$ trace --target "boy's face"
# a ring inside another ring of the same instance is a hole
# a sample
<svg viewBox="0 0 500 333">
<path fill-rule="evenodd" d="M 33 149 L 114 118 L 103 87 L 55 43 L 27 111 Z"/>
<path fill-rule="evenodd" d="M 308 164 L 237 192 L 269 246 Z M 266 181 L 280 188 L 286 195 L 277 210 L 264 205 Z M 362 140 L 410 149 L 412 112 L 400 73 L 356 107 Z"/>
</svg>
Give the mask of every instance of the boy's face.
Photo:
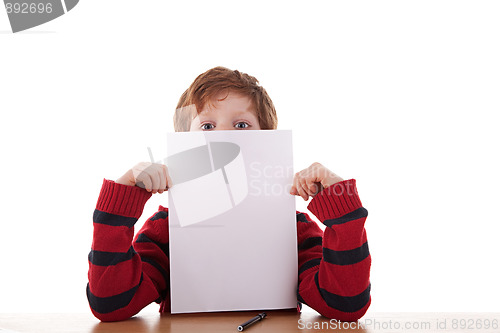
<svg viewBox="0 0 500 333">
<path fill-rule="evenodd" d="M 190 131 L 202 131 L 225 130 L 261 130 L 255 108 L 248 97 L 230 92 L 224 100 L 220 101 L 218 99 L 224 98 L 225 94 L 221 94 L 216 97 L 213 108 L 209 105 L 205 106 L 203 109 L 191 122 Z"/>
</svg>

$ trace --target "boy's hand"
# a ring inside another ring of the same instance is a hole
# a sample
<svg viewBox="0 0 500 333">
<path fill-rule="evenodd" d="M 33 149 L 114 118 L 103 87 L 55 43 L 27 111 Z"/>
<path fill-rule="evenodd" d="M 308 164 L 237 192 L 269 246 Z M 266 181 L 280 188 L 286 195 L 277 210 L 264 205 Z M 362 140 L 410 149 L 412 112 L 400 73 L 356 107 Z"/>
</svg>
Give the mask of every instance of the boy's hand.
<svg viewBox="0 0 500 333">
<path fill-rule="evenodd" d="M 343 180 L 343 179 L 316 161 L 310 166 L 294 175 L 293 184 L 289 194 L 301 196 L 306 202 L 310 196 L 312 197 L 323 189 Z"/>
<path fill-rule="evenodd" d="M 136 165 L 125 173 L 122 177 L 118 178 L 115 182 L 120 184 L 132 186 L 136 185 L 147 190 L 148 191 L 154 193 L 162 193 L 172 186 L 172 181 L 168 173 L 167 167 L 165 165 L 161 164 L 146 162 L 141 162 Z"/>
</svg>

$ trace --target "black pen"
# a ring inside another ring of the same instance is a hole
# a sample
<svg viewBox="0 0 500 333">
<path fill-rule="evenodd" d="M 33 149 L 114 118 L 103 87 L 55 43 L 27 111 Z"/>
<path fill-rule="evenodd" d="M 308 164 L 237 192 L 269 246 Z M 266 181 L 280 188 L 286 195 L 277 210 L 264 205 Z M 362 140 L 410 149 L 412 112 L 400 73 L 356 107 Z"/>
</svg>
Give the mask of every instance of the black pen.
<svg viewBox="0 0 500 333">
<path fill-rule="evenodd" d="M 240 332 L 247 328 L 249 326 L 265 318 L 267 313 L 263 312 L 254 317 L 246 322 L 242 324 L 237 328 Z"/>
</svg>

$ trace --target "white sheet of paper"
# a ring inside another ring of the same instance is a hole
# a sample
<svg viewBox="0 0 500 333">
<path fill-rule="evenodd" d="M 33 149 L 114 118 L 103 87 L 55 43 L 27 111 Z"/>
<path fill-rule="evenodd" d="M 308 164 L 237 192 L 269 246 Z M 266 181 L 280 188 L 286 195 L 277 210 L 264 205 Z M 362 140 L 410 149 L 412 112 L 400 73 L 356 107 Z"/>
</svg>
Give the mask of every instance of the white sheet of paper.
<svg viewBox="0 0 500 333">
<path fill-rule="evenodd" d="M 297 282 L 297 254 L 295 204 L 295 197 L 289 194 L 293 179 L 292 131 L 288 130 L 230 130 L 168 133 L 167 138 L 167 166 L 174 185 L 169 190 L 169 206 L 171 309 L 174 313 L 295 308 L 297 304 L 296 294 Z"/>
</svg>

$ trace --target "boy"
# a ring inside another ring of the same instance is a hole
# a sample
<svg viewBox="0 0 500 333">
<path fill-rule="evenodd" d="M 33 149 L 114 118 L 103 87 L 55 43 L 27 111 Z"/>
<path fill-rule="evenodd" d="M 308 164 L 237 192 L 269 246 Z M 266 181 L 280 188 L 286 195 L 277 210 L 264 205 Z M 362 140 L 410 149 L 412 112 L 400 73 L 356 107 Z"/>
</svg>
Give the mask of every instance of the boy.
<svg viewBox="0 0 500 333">
<path fill-rule="evenodd" d="M 93 217 L 94 229 L 92 248 L 89 257 L 89 282 L 87 286 L 87 296 L 93 314 L 102 321 L 115 321 L 129 318 L 154 301 L 160 304 L 160 312 L 169 312 L 169 259 L 168 208 L 160 206 L 158 212 L 148 219 L 135 237 L 133 226 L 142 213 L 146 201 L 155 193 L 162 193 L 170 188 L 171 182 L 166 165 L 147 163 L 139 163 L 115 181 L 104 180 Z M 367 212 L 362 206 L 356 190 L 354 179 L 344 180 L 319 163 L 314 163 L 307 168 L 295 174 L 290 194 L 301 196 L 304 200 L 313 197 L 307 208 L 326 226 L 324 234 L 315 222 L 306 213 L 296 212 L 297 228 L 299 280 L 297 292 L 298 301 L 306 304 L 326 317 L 344 321 L 356 321 L 365 314 L 371 302 L 369 277 L 371 261 L 364 228 Z M 222 67 L 216 67 L 198 76 L 180 98 L 174 118 L 175 131 L 228 130 L 264 130 L 277 128 L 277 117 L 273 103 L 265 91 L 254 77 Z"/>
</svg>

